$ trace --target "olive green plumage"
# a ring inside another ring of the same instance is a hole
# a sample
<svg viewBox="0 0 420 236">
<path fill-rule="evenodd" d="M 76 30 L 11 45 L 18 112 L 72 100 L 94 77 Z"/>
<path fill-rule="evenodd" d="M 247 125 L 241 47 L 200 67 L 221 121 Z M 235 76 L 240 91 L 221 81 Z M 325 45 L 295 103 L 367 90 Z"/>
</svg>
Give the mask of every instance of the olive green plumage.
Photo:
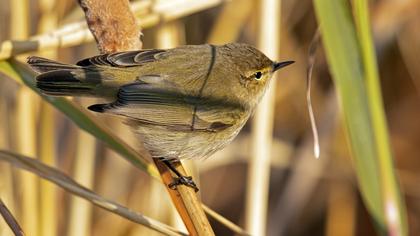
<svg viewBox="0 0 420 236">
<path fill-rule="evenodd" d="M 158 49 L 122 52 L 101 55 L 83 60 L 74 65 L 65 64 L 38 57 L 29 57 L 28 62 L 33 69 L 41 73 L 37 78 L 37 87 L 46 95 L 71 96 L 94 96 L 107 99 L 110 103 L 90 105 L 89 109 L 94 111 L 119 115 L 127 117 L 128 123 L 143 142 L 154 158 L 178 159 L 191 158 L 204 158 L 221 149 L 235 137 L 246 122 L 267 88 L 274 71 L 292 63 L 290 61 L 279 63 L 272 61 L 254 47 L 245 44 L 232 43 L 220 46 L 204 45 L 191 45 L 165 50 Z"/>
</svg>

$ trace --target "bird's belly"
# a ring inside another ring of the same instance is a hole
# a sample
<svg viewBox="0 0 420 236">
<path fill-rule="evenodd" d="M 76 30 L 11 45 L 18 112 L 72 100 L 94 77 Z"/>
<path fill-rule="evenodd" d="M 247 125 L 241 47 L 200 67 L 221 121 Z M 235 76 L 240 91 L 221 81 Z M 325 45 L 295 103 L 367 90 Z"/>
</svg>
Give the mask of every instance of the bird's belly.
<svg viewBox="0 0 420 236">
<path fill-rule="evenodd" d="M 242 127 L 242 125 L 233 126 L 223 130 L 214 132 L 208 131 L 175 131 L 163 126 L 147 125 L 143 125 L 135 127 L 135 132 L 142 141 L 145 148 L 149 151 L 153 158 L 177 159 L 206 158 L 224 147 L 234 139 Z"/>
</svg>

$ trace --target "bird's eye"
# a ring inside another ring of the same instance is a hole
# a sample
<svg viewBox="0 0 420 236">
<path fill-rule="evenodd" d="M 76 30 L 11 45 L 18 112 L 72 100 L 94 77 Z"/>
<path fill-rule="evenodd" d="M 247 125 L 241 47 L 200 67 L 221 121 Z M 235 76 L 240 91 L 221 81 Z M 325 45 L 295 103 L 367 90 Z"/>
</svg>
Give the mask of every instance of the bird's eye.
<svg viewBox="0 0 420 236">
<path fill-rule="evenodd" d="M 255 78 L 256 80 L 260 80 L 262 77 L 262 72 L 259 71 L 255 73 Z"/>
</svg>

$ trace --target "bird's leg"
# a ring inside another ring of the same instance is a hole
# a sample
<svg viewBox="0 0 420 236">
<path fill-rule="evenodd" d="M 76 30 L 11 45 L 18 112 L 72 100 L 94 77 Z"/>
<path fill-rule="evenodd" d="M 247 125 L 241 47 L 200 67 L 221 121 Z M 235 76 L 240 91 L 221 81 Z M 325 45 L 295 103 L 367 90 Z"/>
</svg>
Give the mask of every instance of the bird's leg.
<svg viewBox="0 0 420 236">
<path fill-rule="evenodd" d="M 165 159 L 161 159 L 161 161 L 178 177 L 174 177 L 174 181 L 168 185 L 169 188 L 174 189 L 179 185 L 184 185 L 192 188 L 197 192 L 199 191 L 198 187 L 196 185 L 191 176 L 185 176 L 180 173 L 175 167 L 173 164 L 173 161 L 170 161 Z"/>
</svg>

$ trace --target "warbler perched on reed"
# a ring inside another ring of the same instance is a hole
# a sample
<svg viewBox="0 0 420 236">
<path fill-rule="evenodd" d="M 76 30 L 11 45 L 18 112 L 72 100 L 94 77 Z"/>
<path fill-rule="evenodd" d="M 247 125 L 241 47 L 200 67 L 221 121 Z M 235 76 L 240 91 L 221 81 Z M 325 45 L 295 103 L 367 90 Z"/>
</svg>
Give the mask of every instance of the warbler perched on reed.
<svg viewBox="0 0 420 236">
<path fill-rule="evenodd" d="M 273 74 L 277 70 L 294 62 L 291 61 L 279 62 L 272 61 L 261 52 L 250 45 L 237 43 L 230 43 L 222 46 L 206 45 L 189 45 L 167 50 L 156 49 L 120 52 L 100 55 L 82 60 L 75 65 L 65 64 L 38 57 L 29 57 L 28 62 L 34 70 L 41 73 L 37 78 L 37 86 L 44 94 L 62 96 L 93 96 L 108 99 L 109 103 L 91 105 L 88 109 L 96 112 L 113 114 L 127 117 L 128 123 L 153 157 L 163 159 L 169 165 L 172 160 L 195 158 L 205 158 L 226 146 L 239 132 L 250 116 L 266 90 Z M 185 178 L 179 182 L 188 185 Z"/>
</svg>

